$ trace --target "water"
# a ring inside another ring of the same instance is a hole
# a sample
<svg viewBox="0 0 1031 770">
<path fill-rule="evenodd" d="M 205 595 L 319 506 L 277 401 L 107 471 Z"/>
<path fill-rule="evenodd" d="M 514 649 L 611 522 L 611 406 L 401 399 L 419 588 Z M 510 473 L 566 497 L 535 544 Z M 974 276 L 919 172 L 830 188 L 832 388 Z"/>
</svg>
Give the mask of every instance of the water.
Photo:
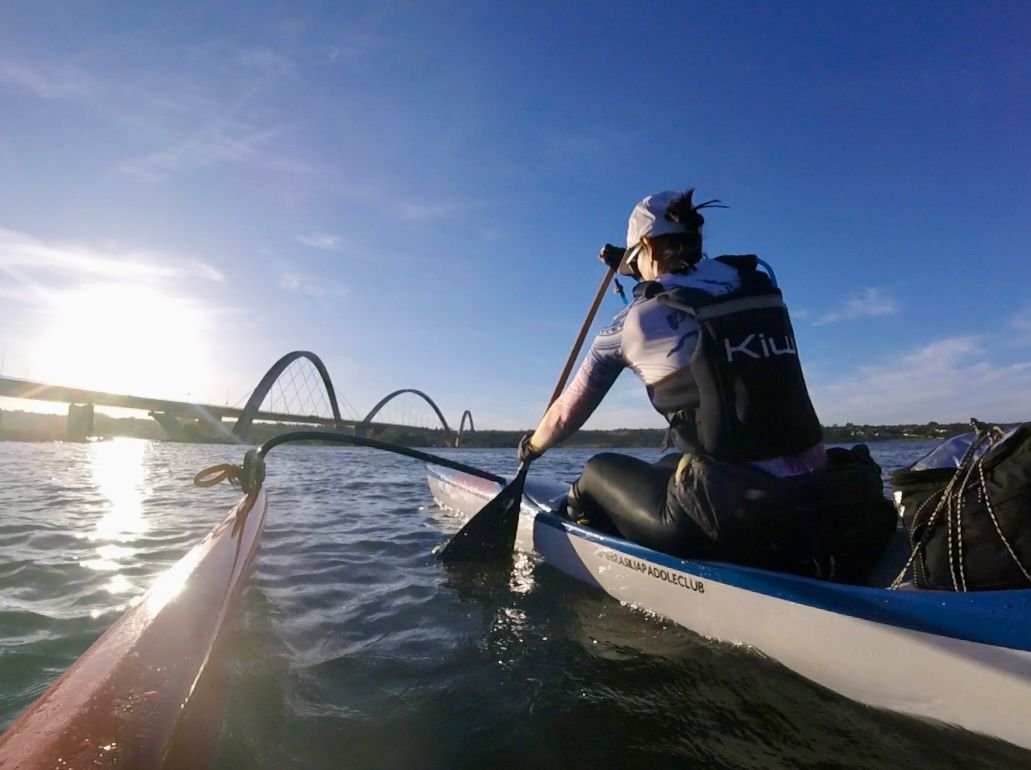
<svg viewBox="0 0 1031 770">
<path fill-rule="evenodd" d="M 459 527 L 455 518 L 431 505 L 420 462 L 369 450 L 286 445 L 269 458 L 270 513 L 257 572 L 238 624 L 231 681 L 216 769 L 634 767 L 763 768 L 1030 767 L 1029 754 L 991 740 L 863 707 L 816 686 L 754 653 L 709 641 L 621 604 L 549 569 L 522 560 L 512 581 L 444 571 L 431 552 Z M 203 536 L 237 498 L 228 486 L 203 491 L 189 485 L 194 472 L 210 463 L 241 460 L 240 448 L 118 440 L 93 444 L 0 444 L 0 727 L 4 727 L 104 631 L 156 576 Z M 591 451 L 556 450 L 534 465 L 533 475 L 572 479 Z M 443 450 L 448 456 L 502 474 L 515 467 L 512 450 Z M 925 454 L 930 443 L 873 444 L 872 449 L 887 471 Z"/>
</svg>

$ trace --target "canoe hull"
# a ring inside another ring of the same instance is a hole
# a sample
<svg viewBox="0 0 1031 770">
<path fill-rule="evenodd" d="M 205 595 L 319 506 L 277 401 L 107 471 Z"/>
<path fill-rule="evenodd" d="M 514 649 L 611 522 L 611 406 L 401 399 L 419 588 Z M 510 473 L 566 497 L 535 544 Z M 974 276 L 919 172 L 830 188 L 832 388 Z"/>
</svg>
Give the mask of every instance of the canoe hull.
<svg viewBox="0 0 1031 770">
<path fill-rule="evenodd" d="M 255 562 L 266 515 L 266 495 L 262 490 L 243 499 L 197 546 L 162 575 L 135 606 L 129 610 L 40 697 L 12 725 L 0 739 L 0 769 L 56 767 L 71 768 L 195 768 L 207 765 L 217 743 L 227 670 L 220 651 L 226 646 L 231 618 L 239 604 Z"/>
<path fill-rule="evenodd" d="M 845 586 L 743 567 L 679 559 L 601 534 L 551 515 L 530 500 L 525 500 L 517 538 L 518 549 L 539 554 L 548 563 L 575 578 L 599 588 L 620 601 L 660 615 L 707 638 L 753 647 L 807 678 L 858 702 L 963 727 L 1031 749 L 1031 614 L 1031 591 L 960 594 Z M 463 513 L 475 513 L 497 486 L 457 473 L 431 469 L 428 482 L 438 503 Z M 1003 613 L 1013 622 L 1002 634 L 977 626 L 1006 623 Z"/>
</svg>

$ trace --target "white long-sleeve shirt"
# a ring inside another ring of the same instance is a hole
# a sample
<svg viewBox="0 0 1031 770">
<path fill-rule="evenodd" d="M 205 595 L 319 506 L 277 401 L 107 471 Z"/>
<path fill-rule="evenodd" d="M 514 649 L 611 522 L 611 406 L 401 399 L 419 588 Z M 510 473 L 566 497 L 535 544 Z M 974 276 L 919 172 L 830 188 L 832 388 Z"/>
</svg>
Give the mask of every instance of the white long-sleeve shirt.
<svg viewBox="0 0 1031 770">
<path fill-rule="evenodd" d="M 679 377 L 691 382 L 689 368 L 698 334 L 697 322 L 690 315 L 661 304 L 657 300 L 639 297 L 620 312 L 594 340 L 572 382 L 546 412 L 535 432 L 533 443 L 538 449 L 545 450 L 562 442 L 582 426 L 599 405 L 624 368 L 630 368 L 642 379 L 655 408 L 663 414 L 678 408 L 679 404 L 662 402 L 677 391 L 670 381 Z M 741 287 L 737 269 L 716 260 L 702 259 L 689 274 L 662 274 L 655 279 L 667 289 L 678 287 L 700 289 L 716 297 Z M 826 455 L 821 443 L 797 455 L 756 462 L 752 464 L 778 476 L 790 476 L 815 470 L 826 465 Z"/>
</svg>

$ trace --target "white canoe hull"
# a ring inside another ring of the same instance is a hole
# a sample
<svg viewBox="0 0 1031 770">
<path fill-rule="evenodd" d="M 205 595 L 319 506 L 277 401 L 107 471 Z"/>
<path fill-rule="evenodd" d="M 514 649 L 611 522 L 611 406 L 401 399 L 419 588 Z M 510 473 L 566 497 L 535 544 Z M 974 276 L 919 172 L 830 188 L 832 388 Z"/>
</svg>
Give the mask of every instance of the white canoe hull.
<svg viewBox="0 0 1031 770">
<path fill-rule="evenodd" d="M 661 616 L 705 637 L 753 647 L 807 678 L 858 702 L 955 725 L 1031 749 L 1031 590 L 965 594 L 846 586 L 732 565 L 678 559 L 565 521 L 525 498 L 516 548 L 539 554 L 549 565 L 599 588 L 619 600 Z M 429 485 L 438 503 L 463 513 L 474 513 L 499 490 L 496 484 L 455 472 L 430 469 Z"/>
</svg>

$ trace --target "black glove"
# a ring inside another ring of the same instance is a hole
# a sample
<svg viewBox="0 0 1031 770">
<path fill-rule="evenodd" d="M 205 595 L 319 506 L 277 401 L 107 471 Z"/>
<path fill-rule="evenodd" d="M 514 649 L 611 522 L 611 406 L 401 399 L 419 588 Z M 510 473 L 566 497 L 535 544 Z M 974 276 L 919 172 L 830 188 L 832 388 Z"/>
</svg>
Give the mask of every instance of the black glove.
<svg viewBox="0 0 1031 770">
<path fill-rule="evenodd" d="M 612 269 L 617 270 L 627 250 L 621 247 L 615 246 L 611 244 L 605 244 L 599 253 L 599 259 Z"/>
<path fill-rule="evenodd" d="M 519 441 L 517 453 L 518 460 L 520 464 L 533 462 L 544 453 L 532 445 L 531 440 L 533 432 L 524 435 Z"/>
</svg>

